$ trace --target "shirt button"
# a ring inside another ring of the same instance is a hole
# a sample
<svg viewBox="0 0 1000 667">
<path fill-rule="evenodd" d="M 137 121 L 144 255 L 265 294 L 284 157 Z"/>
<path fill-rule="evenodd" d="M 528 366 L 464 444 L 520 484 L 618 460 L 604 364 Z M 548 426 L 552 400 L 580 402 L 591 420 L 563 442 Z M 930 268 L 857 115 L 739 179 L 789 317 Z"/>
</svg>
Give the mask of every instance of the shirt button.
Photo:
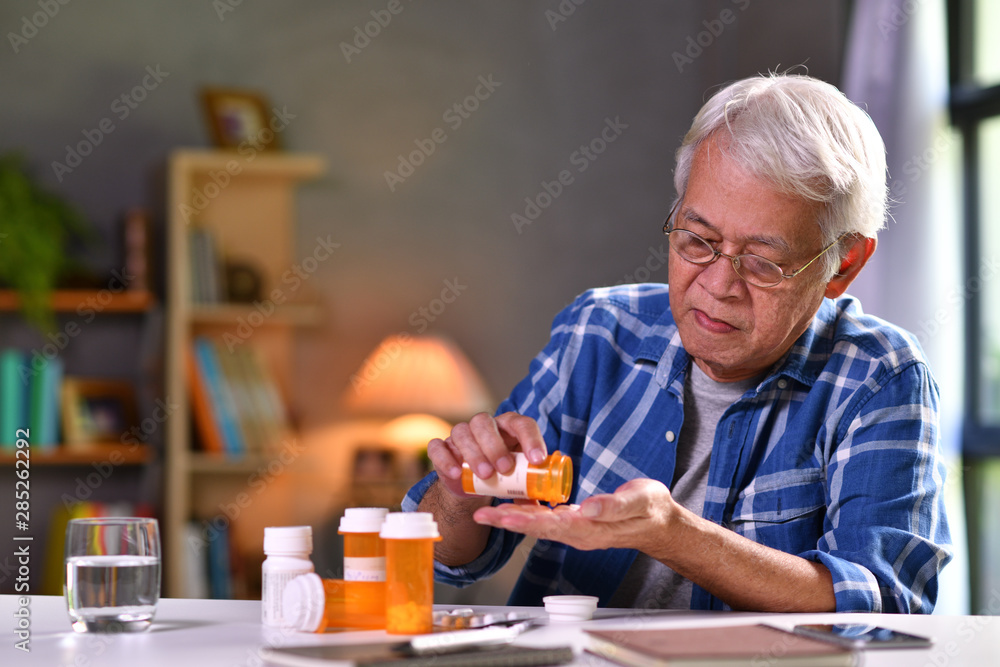
<svg viewBox="0 0 1000 667">
<path fill-rule="evenodd" d="M 777 382 L 777 386 L 781 389 L 785 389 L 787 387 L 788 383 L 786 379 L 782 378 Z"/>
<path fill-rule="evenodd" d="M 672 443 L 675 439 L 675 435 L 673 431 L 667 431 L 665 435 L 667 441 Z"/>
</svg>

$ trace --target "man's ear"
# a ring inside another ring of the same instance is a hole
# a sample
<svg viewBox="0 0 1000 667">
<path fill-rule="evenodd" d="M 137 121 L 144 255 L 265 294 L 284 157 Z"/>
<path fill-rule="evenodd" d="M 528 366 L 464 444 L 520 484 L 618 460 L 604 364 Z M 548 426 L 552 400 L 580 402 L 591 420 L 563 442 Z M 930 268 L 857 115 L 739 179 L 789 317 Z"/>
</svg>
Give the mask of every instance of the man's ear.
<svg viewBox="0 0 1000 667">
<path fill-rule="evenodd" d="M 853 281 L 875 251 L 878 239 L 859 236 L 854 236 L 846 255 L 840 266 L 836 275 L 828 282 L 825 294 L 827 298 L 836 298 L 842 295 Z"/>
</svg>

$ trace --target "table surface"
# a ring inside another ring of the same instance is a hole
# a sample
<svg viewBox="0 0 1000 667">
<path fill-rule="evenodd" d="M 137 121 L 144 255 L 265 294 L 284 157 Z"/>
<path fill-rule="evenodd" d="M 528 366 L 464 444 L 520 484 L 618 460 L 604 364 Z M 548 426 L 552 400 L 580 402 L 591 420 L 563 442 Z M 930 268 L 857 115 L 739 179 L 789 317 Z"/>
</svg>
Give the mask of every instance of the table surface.
<svg viewBox="0 0 1000 667">
<path fill-rule="evenodd" d="M 260 601 L 161 599 L 152 628 L 144 633 L 111 635 L 77 634 L 71 630 L 62 596 L 33 596 L 29 598 L 30 653 L 16 649 L 16 613 L 21 606 L 18 596 L 4 595 L 0 599 L 0 665 L 33 665 L 87 667 L 99 665 L 141 667 L 218 665 L 225 667 L 256 667 L 264 665 L 259 652 L 265 647 L 334 643 L 392 642 L 401 639 L 379 630 L 314 634 L 267 628 L 261 625 Z M 856 614 L 770 614 L 691 612 L 640 613 L 636 610 L 598 609 L 598 617 L 589 622 L 541 626 L 518 637 L 517 644 L 532 646 L 572 645 L 578 656 L 574 664 L 598 665 L 609 664 L 593 656 L 581 654 L 584 638 L 582 629 L 630 629 L 704 627 L 762 622 L 788 628 L 798 623 L 831 622 L 865 622 L 932 637 L 935 642 L 931 648 L 868 651 L 864 657 L 865 667 L 913 665 L 923 667 L 989 667 L 1000 665 L 1000 616 L 912 616 Z M 477 611 L 509 610 L 514 608 L 478 607 Z M 544 618 L 544 609 L 530 608 Z"/>
</svg>

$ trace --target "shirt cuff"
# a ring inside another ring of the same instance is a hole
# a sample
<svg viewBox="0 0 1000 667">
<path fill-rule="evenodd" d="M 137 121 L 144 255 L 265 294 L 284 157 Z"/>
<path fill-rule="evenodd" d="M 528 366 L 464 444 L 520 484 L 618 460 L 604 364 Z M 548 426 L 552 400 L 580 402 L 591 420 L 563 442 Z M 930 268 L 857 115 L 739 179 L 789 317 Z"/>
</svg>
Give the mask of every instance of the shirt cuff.
<svg viewBox="0 0 1000 667">
<path fill-rule="evenodd" d="M 868 568 L 821 551 L 811 551 L 800 554 L 800 557 L 820 563 L 826 567 L 832 575 L 833 589 L 836 601 L 836 612 L 852 612 L 879 613 L 886 611 L 883 607 L 881 589 L 878 579 Z"/>
<path fill-rule="evenodd" d="M 484 579 L 495 571 L 498 563 L 501 559 L 503 548 L 502 531 L 492 528 L 482 554 L 469 563 L 459 566 L 446 566 L 435 560 L 434 565 L 435 577 L 437 581 L 458 587 L 463 587 Z"/>
<path fill-rule="evenodd" d="M 436 471 L 432 471 L 419 481 L 408 491 L 401 504 L 401 509 L 405 512 L 413 512 L 418 510 L 419 504 L 431 486 L 437 481 L 438 477 Z"/>
</svg>

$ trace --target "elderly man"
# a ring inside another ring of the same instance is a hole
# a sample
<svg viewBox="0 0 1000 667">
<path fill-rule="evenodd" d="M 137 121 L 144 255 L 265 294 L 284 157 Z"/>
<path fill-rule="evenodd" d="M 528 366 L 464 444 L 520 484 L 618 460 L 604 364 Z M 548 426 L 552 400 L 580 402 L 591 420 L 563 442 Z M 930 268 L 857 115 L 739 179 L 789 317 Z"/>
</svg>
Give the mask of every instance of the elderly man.
<svg viewBox="0 0 1000 667">
<path fill-rule="evenodd" d="M 714 95 L 698 113 L 678 152 L 675 185 L 678 197 L 664 226 L 670 245 L 669 285 L 645 284 L 590 290 L 556 317 L 548 344 L 494 417 L 478 415 L 427 447 L 435 471 L 409 491 L 403 508 L 434 512 L 444 535 L 436 550 L 438 579 L 461 586 L 490 575 L 504 564 L 525 534 L 538 538 L 511 597 L 511 604 L 539 604 L 543 595 L 566 592 L 598 595 L 603 606 L 780 611 L 931 612 L 937 597 L 937 576 L 951 556 L 942 498 L 944 471 L 938 452 L 937 388 L 914 336 L 868 314 L 845 292 L 872 254 L 887 211 L 884 145 L 870 119 L 831 85 L 805 76 L 773 75 L 737 81 Z M 550 507 L 527 502 L 503 503 L 464 494 L 460 481 L 463 461 L 482 479 L 512 469 L 511 451 L 521 450 L 533 462 L 558 448 L 576 465 L 572 505 Z"/>
</svg>

